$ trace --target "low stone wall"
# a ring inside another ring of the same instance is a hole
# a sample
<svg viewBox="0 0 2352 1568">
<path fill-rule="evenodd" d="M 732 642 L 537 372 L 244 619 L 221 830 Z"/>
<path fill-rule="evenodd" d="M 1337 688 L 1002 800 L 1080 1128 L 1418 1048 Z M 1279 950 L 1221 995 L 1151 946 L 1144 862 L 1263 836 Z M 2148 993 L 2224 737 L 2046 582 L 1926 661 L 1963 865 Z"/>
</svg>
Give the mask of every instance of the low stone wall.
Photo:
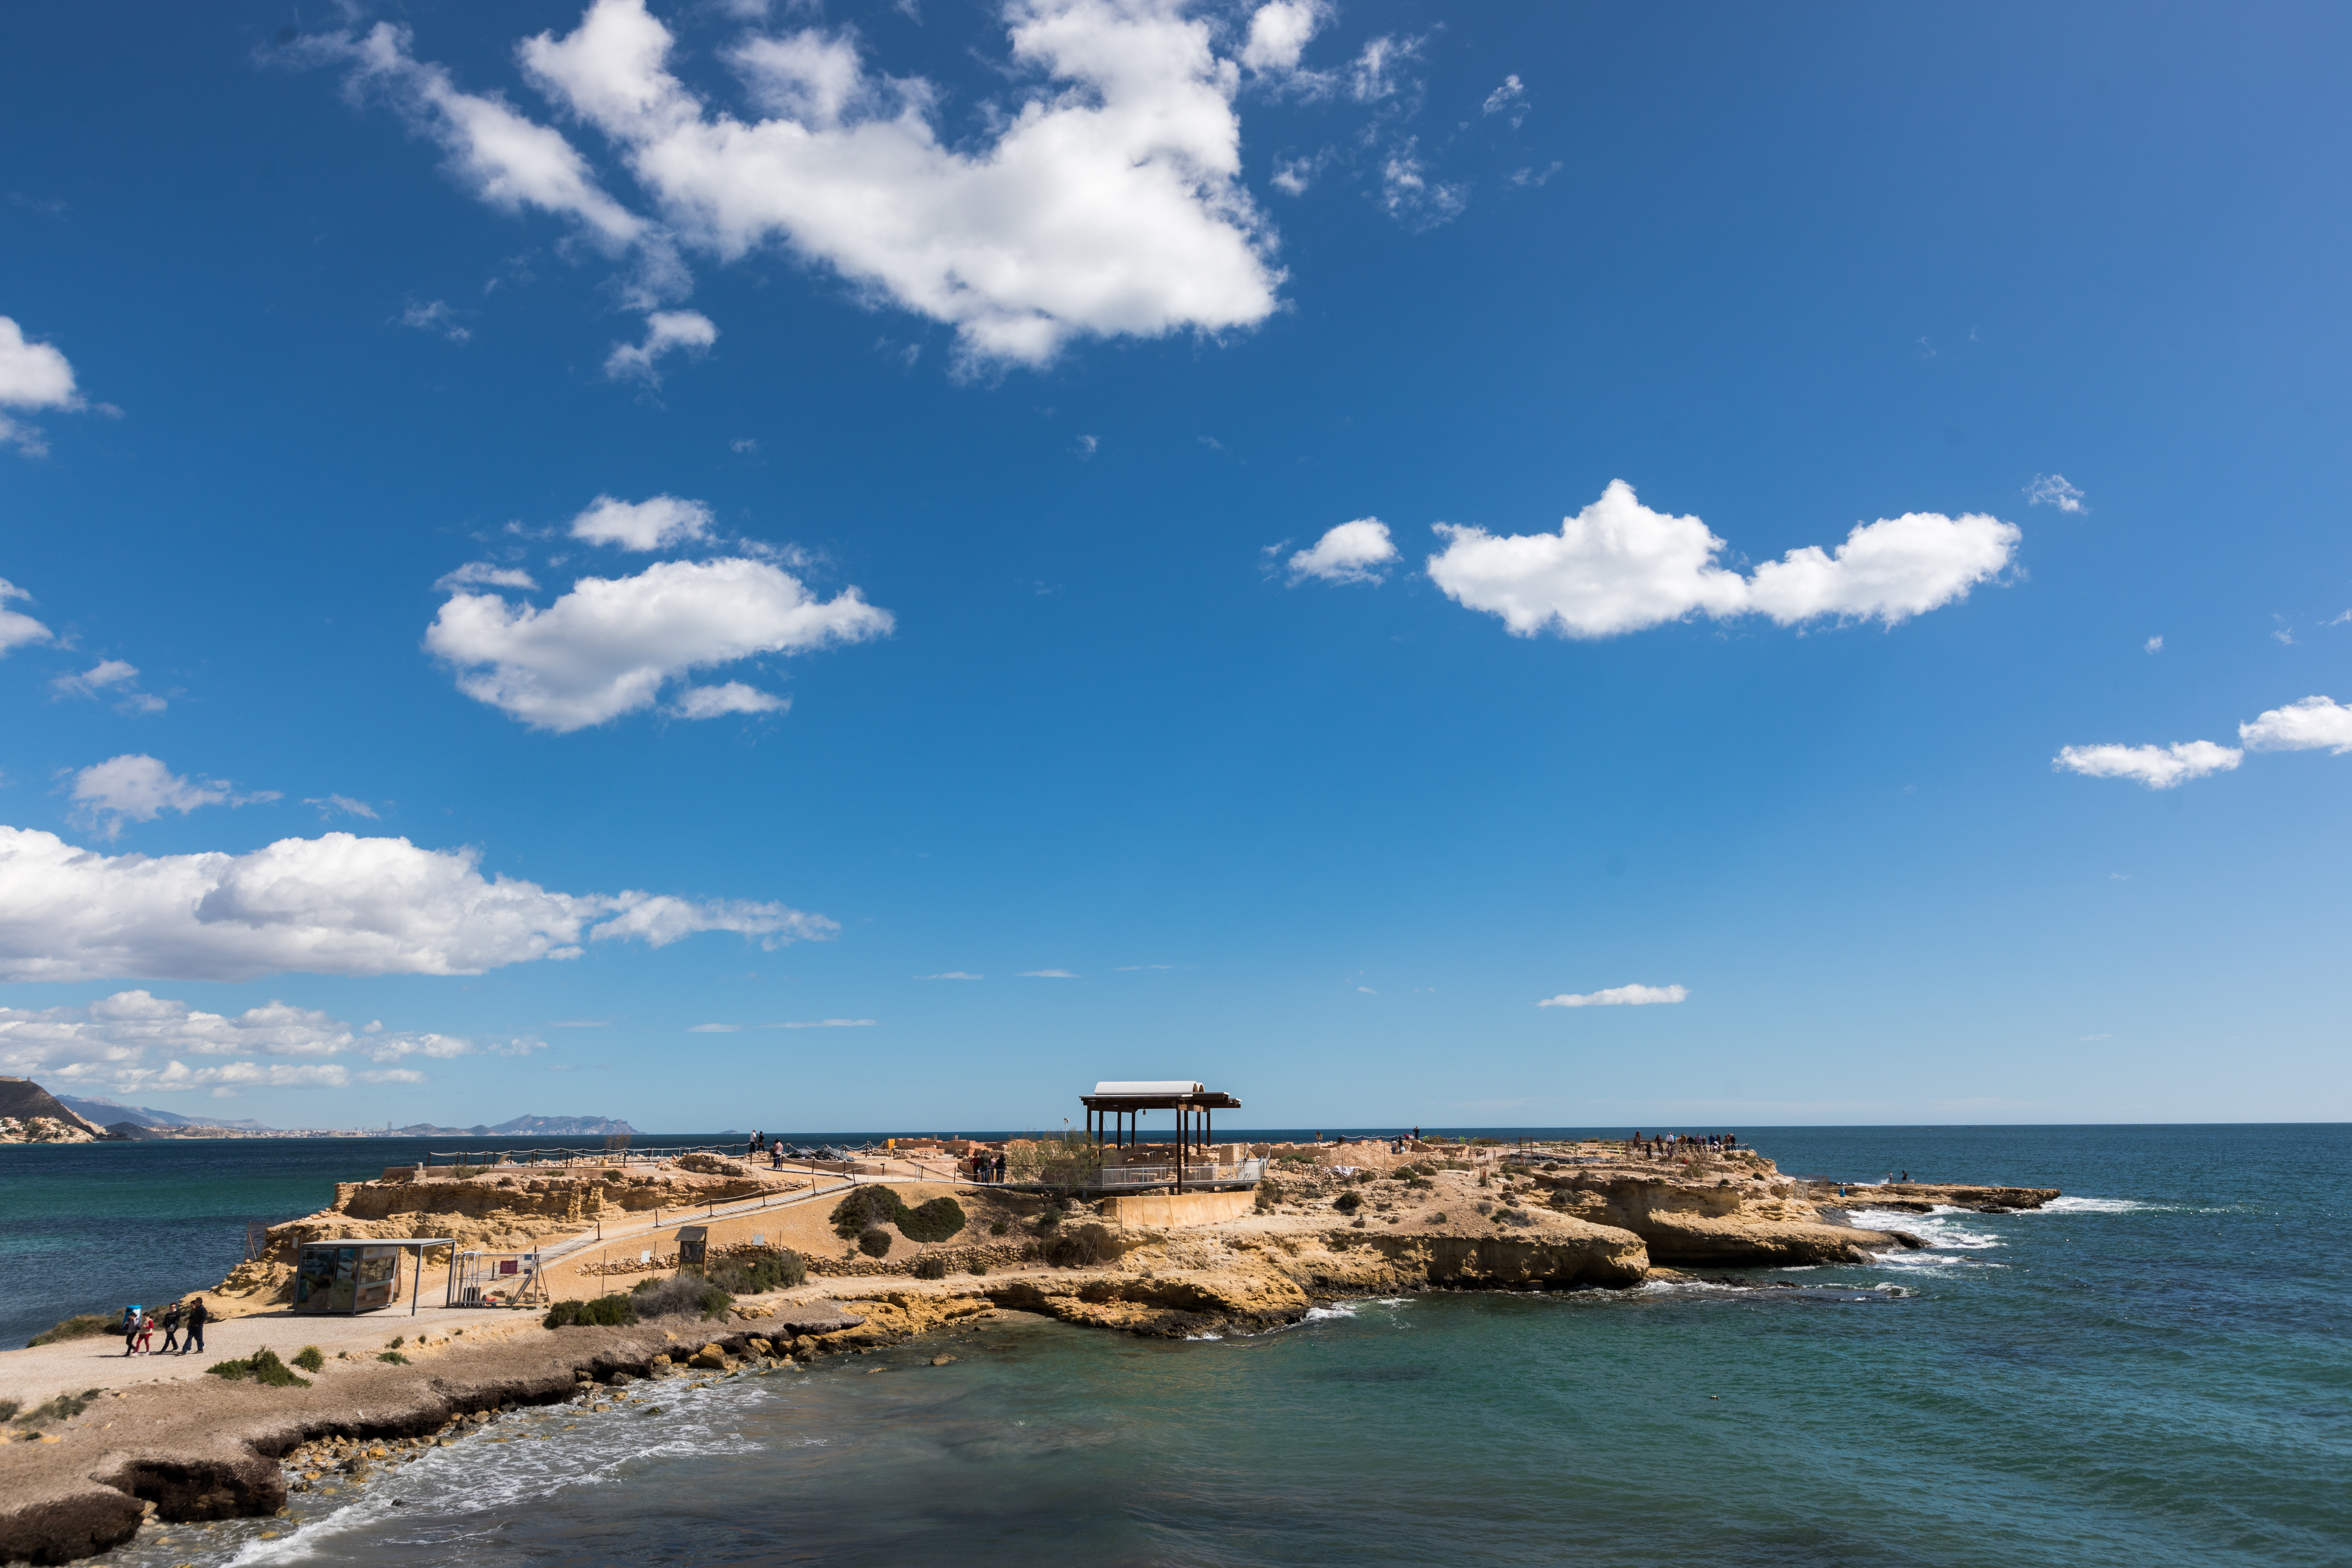
<svg viewBox="0 0 2352 1568">
<path fill-rule="evenodd" d="M 1100 1207 L 1105 1218 L 1124 1226 L 1175 1228 L 1220 1223 L 1242 1217 L 1253 1212 L 1256 1204 L 1253 1191 L 1118 1195 L 1101 1200 Z"/>
</svg>

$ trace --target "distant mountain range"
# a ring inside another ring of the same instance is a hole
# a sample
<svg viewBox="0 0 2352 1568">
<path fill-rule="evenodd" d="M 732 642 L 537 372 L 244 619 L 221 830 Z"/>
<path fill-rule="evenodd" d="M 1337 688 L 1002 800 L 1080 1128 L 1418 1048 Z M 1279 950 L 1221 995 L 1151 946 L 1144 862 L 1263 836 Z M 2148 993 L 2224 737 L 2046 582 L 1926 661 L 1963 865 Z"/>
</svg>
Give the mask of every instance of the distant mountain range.
<svg viewBox="0 0 2352 1568">
<path fill-rule="evenodd" d="M 478 1125 L 463 1128 L 420 1123 L 391 1130 L 394 1135 L 415 1136 L 580 1135 L 633 1135 L 636 1131 L 625 1121 L 592 1117 L 549 1117 L 524 1115 L 497 1125 Z"/>
<path fill-rule="evenodd" d="M 126 1121 L 147 1127 L 164 1128 L 215 1126 L 251 1131 L 273 1131 L 253 1120 L 228 1121 L 194 1118 L 152 1108 L 131 1106 L 109 1098 L 59 1095 L 55 1098 L 80 1117 L 100 1127 Z"/>
</svg>

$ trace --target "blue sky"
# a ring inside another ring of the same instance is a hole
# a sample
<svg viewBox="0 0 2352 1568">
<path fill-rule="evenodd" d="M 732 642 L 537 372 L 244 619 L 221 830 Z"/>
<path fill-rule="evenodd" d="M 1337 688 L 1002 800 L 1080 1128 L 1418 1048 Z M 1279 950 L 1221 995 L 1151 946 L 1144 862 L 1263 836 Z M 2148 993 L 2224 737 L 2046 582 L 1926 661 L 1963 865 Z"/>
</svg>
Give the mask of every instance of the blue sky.
<svg viewBox="0 0 2352 1568">
<path fill-rule="evenodd" d="M 2346 535 L 2347 19 L 2333 8 L 1434 7 L 1398 5 L 603 5 L 499 10 L 92 6 L 11 16 L 0 65 L 0 1069 L 133 1102 L 307 1126 L 610 1114 L 648 1129 L 1055 1126 L 1097 1077 L 1195 1076 L 1242 1097 L 1246 1124 L 1676 1124 L 2344 1118 L 2352 545 Z"/>
</svg>

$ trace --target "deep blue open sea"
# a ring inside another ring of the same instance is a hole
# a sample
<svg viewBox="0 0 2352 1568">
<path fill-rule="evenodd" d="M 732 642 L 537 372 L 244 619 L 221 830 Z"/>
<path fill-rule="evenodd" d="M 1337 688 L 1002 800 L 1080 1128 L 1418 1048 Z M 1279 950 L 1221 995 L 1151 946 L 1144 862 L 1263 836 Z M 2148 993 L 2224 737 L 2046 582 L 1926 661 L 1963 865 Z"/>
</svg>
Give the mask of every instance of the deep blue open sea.
<svg viewBox="0 0 2352 1568">
<path fill-rule="evenodd" d="M 530 1413 L 424 1461 L 347 1507 L 305 1499 L 293 1533 L 263 1542 L 257 1522 L 175 1530 L 171 1544 L 115 1553 L 120 1562 L 520 1565 L 585 1563 L 1128 1564 L 1547 1563 L 2198 1565 L 2352 1563 L 2352 1300 L 2346 1261 L 2352 1127 L 2325 1126 L 1743 1130 L 1791 1173 L 2059 1185 L 2071 1195 L 2041 1214 L 1885 1217 L 1934 1244 L 1874 1266 L 1760 1272 L 1803 1288 L 1759 1292 L 1690 1286 L 1538 1295 L 1444 1294 L 1342 1303 L 1286 1331 L 1163 1344 L 1014 1318 L 966 1335 L 763 1376 L 659 1388 L 649 1411 Z M 329 1168 L 348 1178 L 390 1161 L 376 1146 L 243 1143 L 0 1151 L 0 1224 L 10 1326 L 59 1315 L 55 1279 L 97 1244 L 124 1251 L 155 1237 L 149 1286 L 216 1278 L 244 1221 L 318 1207 Z M 71 1305 L 106 1308 L 123 1293 L 111 1275 Z M 57 1228 L 79 1203 L 102 1226 L 81 1237 Z M 287 1150 L 310 1164 L 304 1187 L 272 1163 Z"/>
</svg>

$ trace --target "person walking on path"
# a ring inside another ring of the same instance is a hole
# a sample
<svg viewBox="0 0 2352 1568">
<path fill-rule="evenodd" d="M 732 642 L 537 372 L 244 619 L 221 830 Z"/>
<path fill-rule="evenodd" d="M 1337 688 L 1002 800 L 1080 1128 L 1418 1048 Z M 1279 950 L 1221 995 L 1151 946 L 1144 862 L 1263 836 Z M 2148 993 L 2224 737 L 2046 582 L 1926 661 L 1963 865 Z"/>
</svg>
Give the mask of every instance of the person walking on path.
<svg viewBox="0 0 2352 1568">
<path fill-rule="evenodd" d="M 199 1295 L 189 1307 L 186 1315 L 187 1342 L 183 1345 L 180 1353 L 184 1354 L 192 1350 L 199 1353 L 205 1351 L 204 1331 L 210 1315 L 204 1299 Z"/>
<path fill-rule="evenodd" d="M 138 1304 L 131 1304 L 126 1307 L 121 1326 L 125 1346 L 124 1354 L 126 1358 L 136 1353 L 136 1344 L 139 1322 L 142 1315 L 142 1308 Z"/>
<path fill-rule="evenodd" d="M 155 1325 L 155 1318 L 151 1314 L 142 1313 L 137 1337 L 138 1353 L 152 1354 L 151 1342 Z"/>
<path fill-rule="evenodd" d="M 182 1304 L 175 1302 L 167 1306 L 160 1321 L 164 1332 L 164 1342 L 158 1353 L 176 1353 L 184 1312 Z"/>
</svg>

